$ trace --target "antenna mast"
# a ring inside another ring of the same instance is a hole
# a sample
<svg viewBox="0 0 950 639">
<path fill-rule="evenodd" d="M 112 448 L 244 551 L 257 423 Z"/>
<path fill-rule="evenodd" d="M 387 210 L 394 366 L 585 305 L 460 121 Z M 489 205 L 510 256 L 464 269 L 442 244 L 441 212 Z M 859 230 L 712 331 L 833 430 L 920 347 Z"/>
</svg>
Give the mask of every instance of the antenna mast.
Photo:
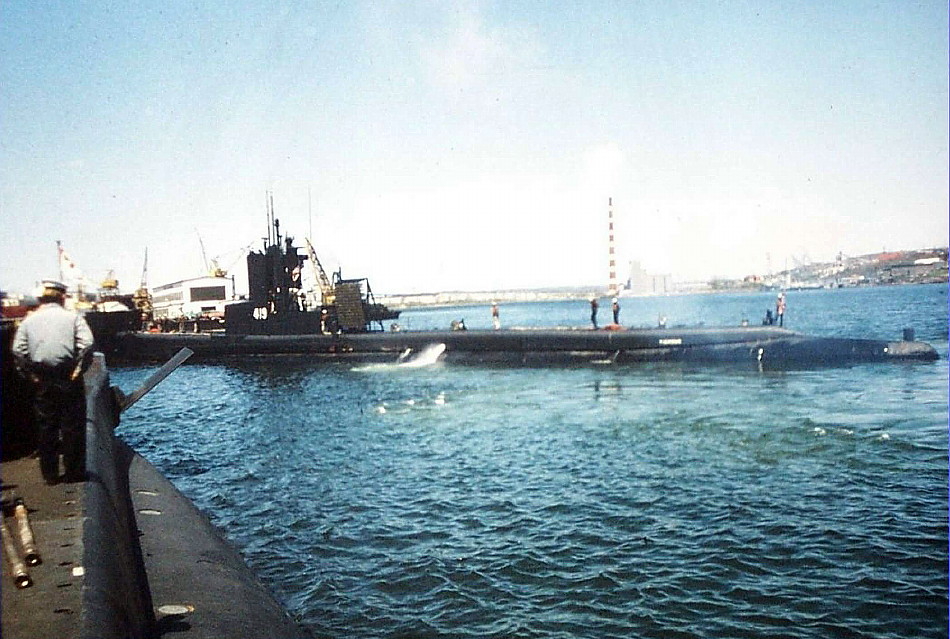
<svg viewBox="0 0 950 639">
<path fill-rule="evenodd" d="M 271 191 L 267 191 L 266 197 L 268 224 L 267 245 L 279 245 L 281 241 L 281 237 L 279 231 L 279 221 L 276 219 L 275 214 L 273 200 L 273 195 Z"/>
<path fill-rule="evenodd" d="M 269 190 L 265 192 L 265 203 L 267 227 L 266 240 L 265 248 L 273 244 L 272 239 L 272 235 L 273 201 L 272 194 Z"/>
</svg>

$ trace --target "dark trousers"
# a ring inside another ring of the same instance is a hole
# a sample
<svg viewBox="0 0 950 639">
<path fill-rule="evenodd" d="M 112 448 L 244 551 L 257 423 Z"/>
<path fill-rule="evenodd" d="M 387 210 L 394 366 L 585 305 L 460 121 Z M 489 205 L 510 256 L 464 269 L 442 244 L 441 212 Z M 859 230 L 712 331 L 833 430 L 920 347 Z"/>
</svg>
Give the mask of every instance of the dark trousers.
<svg viewBox="0 0 950 639">
<path fill-rule="evenodd" d="M 48 377 L 41 377 L 35 388 L 34 410 L 38 435 L 38 447 L 41 472 L 46 482 L 54 482 L 59 480 L 59 454 L 62 453 L 66 481 L 82 481 L 85 475 L 86 433 L 86 407 L 84 386 L 81 378 L 77 381 Z"/>
</svg>

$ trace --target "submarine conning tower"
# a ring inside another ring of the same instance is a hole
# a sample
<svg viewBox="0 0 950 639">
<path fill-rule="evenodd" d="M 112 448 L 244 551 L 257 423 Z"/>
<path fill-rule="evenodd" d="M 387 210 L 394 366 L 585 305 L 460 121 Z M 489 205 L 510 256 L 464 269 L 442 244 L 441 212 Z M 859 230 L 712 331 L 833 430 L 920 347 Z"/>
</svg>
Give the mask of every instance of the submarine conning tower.
<svg viewBox="0 0 950 639">
<path fill-rule="evenodd" d="M 281 335 L 323 332 L 320 309 L 310 312 L 302 284 L 302 272 L 307 256 L 299 254 L 291 236 L 281 236 L 280 221 L 273 216 L 272 200 L 268 208 L 268 233 L 262 251 L 250 251 L 246 257 L 248 281 L 248 301 L 229 305 L 225 308 L 225 326 L 227 334 L 242 335 Z"/>
<path fill-rule="evenodd" d="M 262 251 L 248 253 L 247 266 L 249 292 L 247 301 L 228 305 L 225 311 L 226 333 L 233 335 L 316 335 L 342 332 L 355 333 L 370 331 L 375 323 L 382 331 L 382 320 L 396 318 L 398 314 L 375 302 L 367 278 L 343 279 L 340 272 L 335 273 L 332 285 L 327 279 L 309 241 L 310 254 L 299 254 L 290 235 L 281 236 L 280 221 L 274 216 L 272 199 L 268 200 L 268 232 Z M 312 300 L 303 284 L 304 263 L 309 260 L 317 273 L 322 295 L 322 303 Z"/>
<path fill-rule="evenodd" d="M 273 219 L 273 241 L 270 237 L 262 252 L 250 252 L 247 257 L 249 300 L 256 309 L 266 309 L 266 313 L 258 311 L 258 315 L 278 315 L 306 310 L 301 294 L 302 289 L 301 276 L 304 262 L 308 256 L 298 254 L 293 244 L 293 238 L 289 236 L 282 238 L 280 234 L 280 223 L 278 219 Z"/>
</svg>

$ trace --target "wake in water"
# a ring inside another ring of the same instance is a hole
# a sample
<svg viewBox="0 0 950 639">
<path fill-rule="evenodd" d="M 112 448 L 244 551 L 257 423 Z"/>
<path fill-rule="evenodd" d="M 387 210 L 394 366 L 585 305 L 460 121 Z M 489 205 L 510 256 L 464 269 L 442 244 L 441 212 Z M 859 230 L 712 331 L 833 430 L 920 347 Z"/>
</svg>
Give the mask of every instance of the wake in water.
<svg viewBox="0 0 950 639">
<path fill-rule="evenodd" d="M 395 363 L 370 364 L 353 368 L 354 371 L 374 371 L 387 370 L 410 369 L 429 367 L 439 364 L 446 349 L 445 343 L 430 344 L 417 353 L 410 348 L 401 353 Z"/>
<path fill-rule="evenodd" d="M 412 355 L 412 349 L 407 349 L 400 357 L 397 365 L 401 367 L 416 368 L 434 365 L 439 362 L 441 357 L 445 351 L 446 347 L 444 343 L 438 343 L 427 346 L 415 356 Z"/>
</svg>

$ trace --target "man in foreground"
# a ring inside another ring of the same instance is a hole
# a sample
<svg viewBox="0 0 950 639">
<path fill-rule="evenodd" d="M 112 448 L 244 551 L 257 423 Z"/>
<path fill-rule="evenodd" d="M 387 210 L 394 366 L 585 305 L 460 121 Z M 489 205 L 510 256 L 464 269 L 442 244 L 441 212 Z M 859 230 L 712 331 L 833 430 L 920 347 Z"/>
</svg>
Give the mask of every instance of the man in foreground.
<svg viewBox="0 0 950 639">
<path fill-rule="evenodd" d="M 34 384 L 34 412 L 39 438 L 39 454 L 41 473 L 47 484 L 54 484 L 60 481 L 59 465 L 60 439 L 66 482 L 84 481 L 85 475 L 85 432 L 86 418 L 85 395 L 82 375 L 90 360 L 94 339 L 88 324 L 80 315 L 64 308 L 66 288 L 62 283 L 46 279 L 39 297 L 40 306 L 22 321 L 14 337 L 12 349 L 18 368 Z"/>
</svg>

